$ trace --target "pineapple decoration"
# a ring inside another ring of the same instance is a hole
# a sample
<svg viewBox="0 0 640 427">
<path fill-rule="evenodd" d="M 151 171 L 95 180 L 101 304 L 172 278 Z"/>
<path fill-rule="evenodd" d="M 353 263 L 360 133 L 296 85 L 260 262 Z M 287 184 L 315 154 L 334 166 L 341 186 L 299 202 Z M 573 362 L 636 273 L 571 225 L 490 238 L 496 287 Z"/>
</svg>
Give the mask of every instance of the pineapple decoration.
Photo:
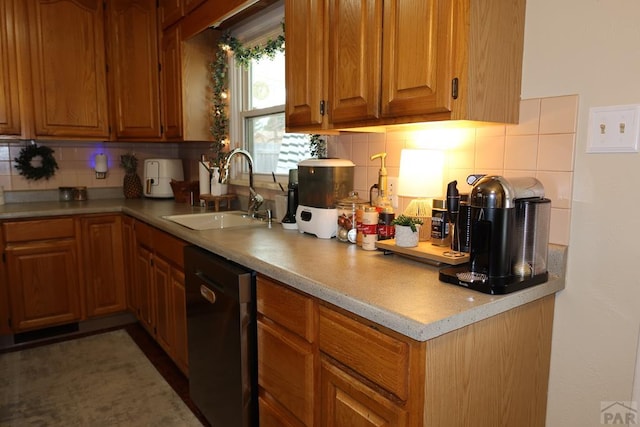
<svg viewBox="0 0 640 427">
<path fill-rule="evenodd" d="M 121 155 L 120 166 L 125 169 L 125 174 L 123 184 L 123 192 L 126 199 L 134 199 L 141 198 L 143 193 L 143 187 L 140 178 L 137 173 L 138 158 L 132 153 Z"/>
</svg>

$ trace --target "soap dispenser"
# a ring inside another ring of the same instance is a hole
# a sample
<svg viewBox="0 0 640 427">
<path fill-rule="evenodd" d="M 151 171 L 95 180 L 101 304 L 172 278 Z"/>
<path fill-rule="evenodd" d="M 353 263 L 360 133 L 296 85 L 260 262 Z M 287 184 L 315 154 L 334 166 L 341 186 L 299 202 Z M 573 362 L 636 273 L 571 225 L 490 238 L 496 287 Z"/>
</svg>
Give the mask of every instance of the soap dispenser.
<svg viewBox="0 0 640 427">
<path fill-rule="evenodd" d="M 379 212 L 394 212 L 388 196 L 387 172 L 386 168 L 385 161 L 387 153 L 385 152 L 375 154 L 370 157 L 371 160 L 380 159 L 381 161 L 381 166 L 379 170 L 377 187 L 378 195 L 375 201 L 371 200 L 372 205 L 376 207 Z"/>
</svg>

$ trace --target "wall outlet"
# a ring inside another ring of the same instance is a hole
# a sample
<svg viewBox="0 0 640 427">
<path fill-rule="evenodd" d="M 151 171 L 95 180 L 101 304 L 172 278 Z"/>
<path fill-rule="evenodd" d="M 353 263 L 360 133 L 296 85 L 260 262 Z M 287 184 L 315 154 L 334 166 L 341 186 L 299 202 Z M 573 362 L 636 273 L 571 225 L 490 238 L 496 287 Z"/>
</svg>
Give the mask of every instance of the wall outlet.
<svg viewBox="0 0 640 427">
<path fill-rule="evenodd" d="M 638 146 L 640 134 L 640 105 L 619 105 L 621 106 L 599 107 L 591 108 L 589 114 L 588 140 L 587 153 L 593 153 L 622 152 L 638 152 Z"/>
<path fill-rule="evenodd" d="M 387 176 L 387 183 L 388 197 L 394 210 L 398 208 L 399 201 L 398 200 L 397 189 L 398 177 L 391 177 Z"/>
</svg>

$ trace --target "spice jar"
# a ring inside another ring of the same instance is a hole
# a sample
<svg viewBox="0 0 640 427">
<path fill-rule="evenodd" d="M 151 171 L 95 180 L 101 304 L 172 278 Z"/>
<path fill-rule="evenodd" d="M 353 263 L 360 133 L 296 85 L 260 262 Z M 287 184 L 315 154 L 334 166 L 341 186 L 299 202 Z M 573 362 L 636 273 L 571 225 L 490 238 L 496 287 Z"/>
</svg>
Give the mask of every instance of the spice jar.
<svg viewBox="0 0 640 427">
<path fill-rule="evenodd" d="M 361 229 L 362 237 L 362 249 L 367 250 L 377 250 L 376 243 L 378 239 L 378 224 L 379 214 L 376 208 L 368 205 L 364 210 Z"/>
<path fill-rule="evenodd" d="M 337 239 L 342 242 L 356 243 L 357 237 L 357 229 L 356 212 L 364 206 L 367 202 L 367 201 L 360 199 L 357 192 L 351 191 L 348 197 L 340 200 L 337 203 L 338 216 L 337 223 Z"/>
<path fill-rule="evenodd" d="M 62 201 L 69 201 L 73 200 L 73 188 L 71 187 L 59 187 L 59 200 Z"/>
<path fill-rule="evenodd" d="M 87 199 L 87 187 L 83 186 L 81 187 L 73 187 L 73 200 L 76 201 L 86 201 Z"/>
</svg>

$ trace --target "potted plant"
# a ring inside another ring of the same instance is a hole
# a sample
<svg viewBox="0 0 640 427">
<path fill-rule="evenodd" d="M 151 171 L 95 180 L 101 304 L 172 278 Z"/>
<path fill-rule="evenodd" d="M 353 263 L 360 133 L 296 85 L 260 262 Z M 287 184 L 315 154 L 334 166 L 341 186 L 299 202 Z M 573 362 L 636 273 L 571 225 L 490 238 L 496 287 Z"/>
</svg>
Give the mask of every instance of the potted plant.
<svg viewBox="0 0 640 427">
<path fill-rule="evenodd" d="M 396 245 L 402 247 L 414 247 L 418 245 L 419 239 L 419 228 L 423 223 L 422 219 L 407 216 L 402 214 L 392 220 L 391 224 L 395 226 L 395 237 Z"/>
</svg>

